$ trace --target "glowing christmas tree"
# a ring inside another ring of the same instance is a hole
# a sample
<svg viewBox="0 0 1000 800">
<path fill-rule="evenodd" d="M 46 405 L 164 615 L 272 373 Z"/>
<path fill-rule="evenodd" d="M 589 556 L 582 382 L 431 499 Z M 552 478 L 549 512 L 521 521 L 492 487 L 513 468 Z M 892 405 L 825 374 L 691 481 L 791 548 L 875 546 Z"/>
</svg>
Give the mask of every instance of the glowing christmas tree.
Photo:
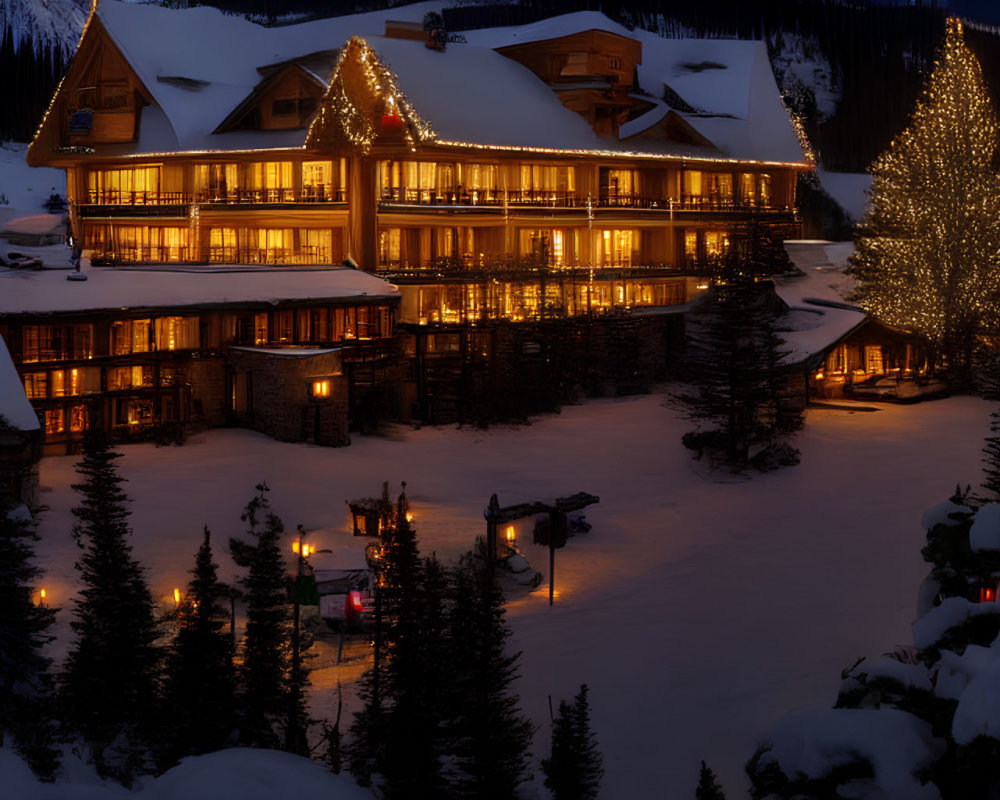
<svg viewBox="0 0 1000 800">
<path fill-rule="evenodd" d="M 995 324 L 1000 283 L 1000 183 L 995 167 L 999 124 L 977 60 L 964 43 L 961 21 L 949 18 L 945 41 L 907 128 L 901 132 L 872 166 L 871 207 L 860 229 L 851 271 L 860 281 L 853 298 L 884 322 L 920 332 L 930 339 L 934 360 L 960 378 L 967 379 L 978 335 Z"/>
</svg>

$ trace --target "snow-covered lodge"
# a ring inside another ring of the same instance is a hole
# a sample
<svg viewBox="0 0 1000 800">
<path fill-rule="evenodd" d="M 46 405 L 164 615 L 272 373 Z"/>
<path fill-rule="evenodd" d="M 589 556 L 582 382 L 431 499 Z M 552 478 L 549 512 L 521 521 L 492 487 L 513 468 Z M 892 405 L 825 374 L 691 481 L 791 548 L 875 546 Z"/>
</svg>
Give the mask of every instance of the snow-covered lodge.
<svg viewBox="0 0 1000 800">
<path fill-rule="evenodd" d="M 746 219 L 784 239 L 796 236 L 796 174 L 810 167 L 777 90 L 764 44 L 744 41 L 671 40 L 623 28 L 597 13 L 583 12 L 516 28 L 473 31 L 435 48 L 419 22 L 424 6 L 265 28 L 207 7 L 184 10 L 104 0 L 91 11 L 77 54 L 28 151 L 29 164 L 66 168 L 71 229 L 89 258 L 91 283 L 69 283 L 25 306 L 0 300 L 0 321 L 34 403 L 44 411 L 47 442 L 61 442 L 98 417 L 106 427 L 235 419 L 266 429 L 281 390 L 262 388 L 295 383 L 295 399 L 280 415 L 289 419 L 276 436 L 324 440 L 309 406 L 338 394 L 342 418 L 356 424 L 366 398 L 383 391 L 395 413 L 434 416 L 436 364 L 497 350 L 496 327 L 553 316 L 592 319 L 613 310 L 681 307 L 696 294 L 704 266 L 723 256 Z M 314 358 L 321 349 L 335 350 L 342 364 L 299 369 L 294 380 L 266 379 L 265 361 Z M 546 345 L 507 336 L 501 344 L 528 356 Z M 81 399 L 89 392 L 104 398 L 100 410 Z M 359 289 L 359 271 L 372 283 Z"/>
</svg>

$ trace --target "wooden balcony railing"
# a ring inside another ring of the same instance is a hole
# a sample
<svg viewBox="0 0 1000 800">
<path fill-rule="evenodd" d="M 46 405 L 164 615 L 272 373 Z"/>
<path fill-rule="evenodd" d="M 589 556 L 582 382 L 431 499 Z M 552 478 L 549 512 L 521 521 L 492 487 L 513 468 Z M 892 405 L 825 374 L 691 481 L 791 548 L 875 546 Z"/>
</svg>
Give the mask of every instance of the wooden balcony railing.
<svg viewBox="0 0 1000 800">
<path fill-rule="evenodd" d="M 250 189 L 236 189 L 223 192 L 202 191 L 196 197 L 196 202 L 217 205 L 276 204 L 315 203 L 346 203 L 346 189 L 327 185 L 303 187 L 299 192 L 292 188 Z"/>
<path fill-rule="evenodd" d="M 88 194 L 88 203 L 92 205 L 141 205 L 174 205 L 187 204 L 191 202 L 191 196 L 182 192 L 135 191 L 105 190 L 101 191 L 90 190 Z"/>
</svg>

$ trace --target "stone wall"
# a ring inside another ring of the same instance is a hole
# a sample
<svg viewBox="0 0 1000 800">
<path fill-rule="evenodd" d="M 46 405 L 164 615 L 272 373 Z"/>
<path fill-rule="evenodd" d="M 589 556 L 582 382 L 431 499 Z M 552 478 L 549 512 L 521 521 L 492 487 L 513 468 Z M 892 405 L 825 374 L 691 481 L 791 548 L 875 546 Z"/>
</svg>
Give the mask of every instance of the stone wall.
<svg viewBox="0 0 1000 800">
<path fill-rule="evenodd" d="M 348 388 L 339 351 L 323 351 L 312 353 L 299 350 L 280 351 L 232 348 L 226 358 L 232 375 L 245 374 L 248 388 L 248 406 L 236 421 L 282 441 L 306 441 L 335 446 L 349 444 L 348 421 Z M 320 380 L 328 382 L 328 396 L 317 396 L 313 391 L 314 383 Z"/>
</svg>

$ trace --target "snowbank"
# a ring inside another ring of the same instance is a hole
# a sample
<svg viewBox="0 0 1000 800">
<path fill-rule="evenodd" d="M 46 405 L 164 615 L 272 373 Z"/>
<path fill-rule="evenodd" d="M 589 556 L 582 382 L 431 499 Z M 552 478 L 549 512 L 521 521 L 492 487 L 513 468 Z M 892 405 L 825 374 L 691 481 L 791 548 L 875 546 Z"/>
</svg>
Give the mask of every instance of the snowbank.
<svg viewBox="0 0 1000 800">
<path fill-rule="evenodd" d="M 871 780 L 857 781 L 842 791 L 844 796 L 898 798 L 910 800 L 933 800 L 941 796 L 934 785 L 922 785 L 914 773 L 934 762 L 943 751 L 943 744 L 933 738 L 930 725 L 910 714 L 893 709 L 832 709 L 789 714 L 780 721 L 769 738 L 771 749 L 764 759 L 775 762 L 785 774 L 793 778 L 801 774 L 813 779 L 823 777 L 832 769 L 862 758 L 871 761 L 875 775 Z"/>
<path fill-rule="evenodd" d="M 962 693 L 952 722 L 952 735 L 958 744 L 968 744 L 979 735 L 988 736 L 1000 740 L 1000 654 L 991 646 L 988 662 L 981 667 Z"/>
<path fill-rule="evenodd" d="M 231 798 L 254 800 L 372 800 L 373 794 L 355 784 L 347 777 L 333 775 L 317 762 L 278 751 L 240 748 L 184 759 L 181 764 L 158 777 L 145 780 L 141 791 L 133 792 L 113 783 L 103 783 L 80 769 L 75 770 L 77 780 L 70 782 L 40 783 L 22 760 L 9 749 L 0 749 L 0 775 L 3 779 L 2 796 L 14 800 L 125 800 L 129 798 L 140 800 L 224 800 Z"/>
<path fill-rule="evenodd" d="M 969 533 L 970 546 L 973 551 L 1000 550 L 1000 504 L 990 504 L 982 507 L 977 512 Z"/>
<path fill-rule="evenodd" d="M 955 526 L 961 524 L 963 518 L 973 513 L 973 509 L 962 504 L 958 504 L 949 499 L 926 510 L 921 517 L 921 525 L 925 530 L 929 531 L 938 525 Z"/>
<path fill-rule="evenodd" d="M 971 617 L 986 614 L 1000 614 L 1000 603 L 973 603 L 963 597 L 948 597 L 938 606 L 913 623 L 913 641 L 915 646 L 922 650 L 930 647 L 939 642 L 948 630 L 961 624 Z"/>
</svg>

